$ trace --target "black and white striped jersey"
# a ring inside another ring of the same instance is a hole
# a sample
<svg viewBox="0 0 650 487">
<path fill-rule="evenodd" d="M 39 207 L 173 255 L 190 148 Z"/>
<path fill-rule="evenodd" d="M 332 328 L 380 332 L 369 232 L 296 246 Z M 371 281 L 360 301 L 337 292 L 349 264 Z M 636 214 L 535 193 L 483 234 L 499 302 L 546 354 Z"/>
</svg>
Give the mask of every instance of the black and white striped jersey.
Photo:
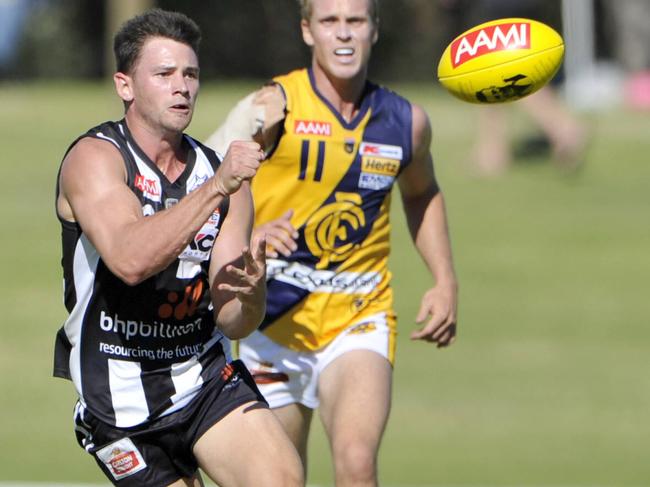
<svg viewBox="0 0 650 487">
<path fill-rule="evenodd" d="M 54 375 L 71 379 L 76 387 L 82 406 L 104 422 L 120 427 L 134 426 L 181 409 L 198 393 L 204 382 L 216 376 L 230 356 L 227 340 L 215 326 L 208 284 L 209 261 L 213 243 L 226 216 L 228 205 L 227 200 L 212 215 L 176 260 L 167 269 L 135 286 L 129 286 L 111 273 L 79 225 L 59 218 L 62 226 L 64 299 L 69 315 L 56 337 Z M 172 206 L 211 177 L 220 163 L 218 155 L 189 136 L 184 136 L 184 144 L 188 144 L 189 154 L 185 170 L 172 184 L 137 145 L 123 120 L 119 122 L 107 122 L 92 129 L 75 141 L 68 150 L 84 137 L 94 137 L 115 145 L 122 155 L 127 172 L 127 184 L 141 202 L 144 215 L 149 216 Z"/>
</svg>

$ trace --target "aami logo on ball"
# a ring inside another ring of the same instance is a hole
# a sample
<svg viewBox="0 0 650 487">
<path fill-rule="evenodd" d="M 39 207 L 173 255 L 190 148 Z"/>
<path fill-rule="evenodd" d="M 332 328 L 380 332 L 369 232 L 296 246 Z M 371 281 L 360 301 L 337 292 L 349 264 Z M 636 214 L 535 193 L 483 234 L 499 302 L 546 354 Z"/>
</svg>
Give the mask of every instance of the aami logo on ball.
<svg viewBox="0 0 650 487">
<path fill-rule="evenodd" d="M 530 49 L 530 23 L 524 22 L 518 22 L 516 23 L 507 23 L 488 26 L 476 31 L 473 31 L 453 42 L 451 48 L 452 65 L 455 68 L 470 60 L 493 52 L 505 50 Z"/>
</svg>

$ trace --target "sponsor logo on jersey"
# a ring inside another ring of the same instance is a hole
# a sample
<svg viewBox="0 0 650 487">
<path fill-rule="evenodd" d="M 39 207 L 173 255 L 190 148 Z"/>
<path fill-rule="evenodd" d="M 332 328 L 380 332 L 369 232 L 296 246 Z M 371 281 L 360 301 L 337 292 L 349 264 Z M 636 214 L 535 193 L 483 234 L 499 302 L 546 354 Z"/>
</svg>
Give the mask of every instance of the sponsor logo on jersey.
<svg viewBox="0 0 650 487">
<path fill-rule="evenodd" d="M 372 156 L 362 156 L 362 171 L 365 172 L 395 177 L 399 173 L 400 162 L 393 159 L 384 158 Z"/>
<path fill-rule="evenodd" d="M 160 306 L 158 312 L 159 316 L 164 319 L 174 316 L 175 319 L 180 320 L 193 316 L 204 294 L 204 284 L 202 280 L 198 279 L 193 283 L 186 286 L 184 290 L 183 298 L 179 301 L 179 294 L 173 291 L 169 292 L 167 298 L 169 302 Z"/>
<path fill-rule="evenodd" d="M 393 184 L 396 178 L 392 176 L 387 176 L 378 174 L 366 173 L 362 172 L 360 175 L 358 185 L 359 188 L 374 190 L 378 191 L 380 190 L 389 189 Z"/>
<path fill-rule="evenodd" d="M 486 27 L 469 33 L 453 42 L 451 48 L 451 53 L 452 65 L 455 68 L 472 59 L 494 52 L 506 50 L 525 49 L 530 49 L 531 44 L 530 29 L 530 23 L 526 22 L 519 22 L 515 23 L 505 23 Z"/>
<path fill-rule="evenodd" d="M 332 132 L 332 124 L 328 122 L 305 120 L 296 120 L 294 123 L 294 134 L 309 135 L 331 136 Z"/>
<path fill-rule="evenodd" d="M 398 159 L 375 156 L 376 155 L 363 155 L 361 158 L 361 171 L 358 184 L 360 188 L 375 190 L 382 190 L 391 188 L 399 171 L 401 161 Z M 396 154 L 398 152 L 392 151 Z"/>
<path fill-rule="evenodd" d="M 366 142 L 362 142 L 359 149 L 359 154 L 362 156 L 373 156 L 401 160 L 403 156 L 403 152 L 402 147 L 398 146 Z"/>
<path fill-rule="evenodd" d="M 116 313 L 112 315 L 102 310 L 99 319 L 99 325 L 101 330 L 108 333 L 113 333 L 120 336 L 120 339 L 127 341 L 133 340 L 140 340 L 144 338 L 171 339 L 177 339 L 189 335 L 193 335 L 198 336 L 201 330 L 203 320 L 200 316 L 192 321 L 181 324 L 169 323 L 161 321 L 146 322 L 142 320 L 134 320 L 122 317 Z M 184 313 L 187 311 L 181 308 L 181 312 Z M 102 350 L 109 353 L 109 350 Z"/>
<path fill-rule="evenodd" d="M 158 181 L 151 179 L 147 179 L 143 174 L 139 174 L 135 176 L 134 186 L 143 193 L 144 197 L 152 200 L 159 201 L 161 195 L 159 186 Z"/>
<path fill-rule="evenodd" d="M 138 459 L 134 452 L 122 452 L 118 449 L 114 449 L 114 457 L 110 460 L 110 464 L 112 469 L 115 474 L 120 475 L 133 471 L 139 464 Z"/>
<path fill-rule="evenodd" d="M 290 263 L 282 260 L 270 259 L 267 262 L 267 278 L 276 280 L 312 292 L 367 295 L 375 291 L 382 281 L 382 274 L 378 272 L 361 272 L 347 271 L 339 272 L 328 270 L 314 269 L 306 265 L 295 262 Z"/>
<path fill-rule="evenodd" d="M 219 226 L 221 217 L 219 208 L 217 208 L 181 254 L 179 257 L 182 260 L 187 260 L 197 262 L 205 261 L 209 259 L 212 247 L 219 231 Z"/>
<path fill-rule="evenodd" d="M 130 438 L 123 438 L 97 451 L 97 456 L 104 464 L 115 480 L 119 480 L 132 475 L 144 469 L 147 465 L 138 449 L 137 449 Z"/>
</svg>

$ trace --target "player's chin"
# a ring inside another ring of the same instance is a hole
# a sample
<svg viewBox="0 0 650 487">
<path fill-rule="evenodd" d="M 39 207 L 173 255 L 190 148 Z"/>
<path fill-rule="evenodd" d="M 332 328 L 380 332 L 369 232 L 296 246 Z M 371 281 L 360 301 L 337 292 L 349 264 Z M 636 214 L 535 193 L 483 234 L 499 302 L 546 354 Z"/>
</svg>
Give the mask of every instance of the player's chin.
<svg viewBox="0 0 650 487">
<path fill-rule="evenodd" d="M 357 60 L 352 60 L 348 62 L 343 62 L 339 61 L 335 63 L 331 68 L 331 74 L 336 78 L 342 80 L 352 80 L 360 76 L 363 72 L 360 62 Z"/>
<path fill-rule="evenodd" d="M 166 128 L 170 131 L 178 131 L 182 132 L 188 127 L 192 119 L 193 112 L 189 109 L 188 111 L 171 113 L 165 122 Z"/>
</svg>

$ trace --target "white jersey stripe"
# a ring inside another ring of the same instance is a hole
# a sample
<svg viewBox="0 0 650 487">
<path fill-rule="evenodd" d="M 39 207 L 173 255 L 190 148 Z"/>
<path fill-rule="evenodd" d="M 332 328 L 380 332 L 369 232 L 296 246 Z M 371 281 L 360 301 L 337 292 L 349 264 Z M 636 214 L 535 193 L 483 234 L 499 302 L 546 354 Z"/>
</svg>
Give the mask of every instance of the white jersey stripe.
<svg viewBox="0 0 650 487">
<path fill-rule="evenodd" d="M 141 373 L 141 367 L 138 362 L 126 361 L 114 359 L 108 359 L 109 379 L 109 383 L 113 407 L 115 412 L 115 425 L 118 427 L 126 427 L 141 423 L 148 419 L 149 413 L 147 406 L 147 402 L 140 377 Z M 135 387 L 136 383 L 140 387 Z"/>
<path fill-rule="evenodd" d="M 99 254 L 83 233 L 77 243 L 74 255 L 73 269 L 75 290 L 77 301 L 65 325 L 66 335 L 72 346 L 70 361 L 70 375 L 80 396 L 83 398 L 83 393 L 80 366 L 80 350 L 79 343 L 84 316 L 89 302 L 92 296 L 96 270 L 99 260 Z"/>
<path fill-rule="evenodd" d="M 185 406 L 199 391 L 203 383 L 203 379 L 201 373 L 203 369 L 196 356 L 185 362 L 171 365 L 171 378 L 174 384 L 175 389 L 180 392 L 171 397 L 171 401 L 175 404 L 165 412 L 166 415 Z"/>
</svg>

